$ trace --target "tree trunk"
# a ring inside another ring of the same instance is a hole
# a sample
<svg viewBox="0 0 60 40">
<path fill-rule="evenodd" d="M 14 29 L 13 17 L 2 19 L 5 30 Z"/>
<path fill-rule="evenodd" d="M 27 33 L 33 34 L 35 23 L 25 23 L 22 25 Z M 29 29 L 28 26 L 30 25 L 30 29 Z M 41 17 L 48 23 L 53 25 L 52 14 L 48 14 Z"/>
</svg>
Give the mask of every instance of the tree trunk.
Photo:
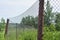
<svg viewBox="0 0 60 40">
<path fill-rule="evenodd" d="M 43 15 L 44 9 L 44 0 L 39 0 L 39 9 L 38 20 L 38 40 L 44 40 L 42 38 L 43 34 L 43 30 L 44 20 L 44 13 Z"/>
</svg>

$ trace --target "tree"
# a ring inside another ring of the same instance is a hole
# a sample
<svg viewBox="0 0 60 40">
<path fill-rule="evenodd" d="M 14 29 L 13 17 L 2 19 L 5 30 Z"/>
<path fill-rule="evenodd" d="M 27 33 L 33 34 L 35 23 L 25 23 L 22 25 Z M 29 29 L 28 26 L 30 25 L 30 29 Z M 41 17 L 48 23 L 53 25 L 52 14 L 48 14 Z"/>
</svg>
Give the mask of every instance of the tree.
<svg viewBox="0 0 60 40">
<path fill-rule="evenodd" d="M 35 19 L 35 28 L 38 28 L 38 16 L 36 16 Z"/>
<path fill-rule="evenodd" d="M 5 19 L 3 18 L 1 18 L 0 27 L 0 31 L 4 29 L 5 25 Z"/>
<path fill-rule="evenodd" d="M 56 19 L 55 21 L 56 25 L 55 23 L 56 29 L 56 30 L 60 31 L 60 13 L 59 13 L 57 14 L 56 15 Z"/>
<path fill-rule="evenodd" d="M 26 16 L 28 17 L 23 17 L 22 22 L 21 20 L 21 24 L 31 26 L 35 28 L 37 28 L 37 25 L 36 18 L 35 18 L 32 16 Z"/>
<path fill-rule="evenodd" d="M 49 1 L 47 1 L 46 8 L 44 15 L 45 19 L 44 17 L 44 24 L 48 26 L 50 26 L 52 22 L 54 15 L 54 13 L 52 13 L 52 7 L 50 5 Z"/>
<path fill-rule="evenodd" d="M 21 22 L 21 24 L 25 24 L 25 19 L 24 16 Z"/>
<path fill-rule="evenodd" d="M 22 22 L 21 20 L 21 24 L 27 25 L 31 25 L 31 16 L 26 16 L 28 17 L 23 17 Z"/>
</svg>

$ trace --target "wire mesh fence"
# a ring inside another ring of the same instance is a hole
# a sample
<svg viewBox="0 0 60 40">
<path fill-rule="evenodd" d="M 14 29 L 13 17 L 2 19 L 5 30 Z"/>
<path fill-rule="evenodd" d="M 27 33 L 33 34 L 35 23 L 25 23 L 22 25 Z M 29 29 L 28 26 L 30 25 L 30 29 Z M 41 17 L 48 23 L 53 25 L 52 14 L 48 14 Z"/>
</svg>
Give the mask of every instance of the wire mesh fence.
<svg viewBox="0 0 60 40">
<path fill-rule="evenodd" d="M 37 40 L 37 28 L 36 30 L 37 26 L 36 28 L 38 22 L 34 22 L 38 20 L 34 20 L 38 18 L 35 16 L 38 16 L 38 1 L 36 1 L 31 7 L 31 9 L 30 7 L 27 11 L 20 15 L 16 17 L 9 19 L 9 21 L 7 33 L 6 40 Z M 32 12 L 32 10 L 33 10 L 33 11 Z M 35 17 L 36 17 L 36 18 L 35 19 Z"/>
<path fill-rule="evenodd" d="M 26 24 L 19 24 L 19 23 L 9 23 L 9 25 L 8 25 L 8 30 L 7 30 L 8 32 L 7 32 L 7 36 L 6 36 L 7 38 L 6 38 L 7 40 L 31 40 L 31 37 L 33 35 L 33 37 L 35 37 L 34 39 L 37 39 L 37 37 L 36 37 L 37 36 L 37 30 L 35 30 L 35 28 L 33 26 L 27 25 Z M 29 38 L 27 39 L 27 37 L 30 37 L 30 39 Z M 33 34 L 36 34 L 36 35 L 33 35 Z M 32 33 L 34 33 L 32 34 Z M 36 32 L 35 31 L 36 31 Z M 32 40 L 33 40 L 33 39 Z"/>
<path fill-rule="evenodd" d="M 9 19 L 8 30 L 7 31 L 6 40 L 37 40 L 38 30 L 38 20 L 39 6 L 39 1 L 36 1 L 29 9 L 20 15 Z M 60 38 L 59 34 L 60 36 L 60 32 L 58 32 L 60 29 L 60 4 L 59 6 L 60 2 L 59 0 L 44 0 L 44 21 L 43 34 L 43 40 L 60 40 L 59 36 Z"/>
</svg>

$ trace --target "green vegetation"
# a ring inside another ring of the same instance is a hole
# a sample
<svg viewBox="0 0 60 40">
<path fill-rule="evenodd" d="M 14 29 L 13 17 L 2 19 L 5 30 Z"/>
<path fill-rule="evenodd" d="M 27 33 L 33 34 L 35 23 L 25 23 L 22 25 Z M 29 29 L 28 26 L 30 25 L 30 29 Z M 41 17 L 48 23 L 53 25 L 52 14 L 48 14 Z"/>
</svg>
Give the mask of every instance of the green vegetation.
<svg viewBox="0 0 60 40">
<path fill-rule="evenodd" d="M 5 19 L 3 18 L 1 18 L 0 27 L 0 31 L 3 31 L 5 27 Z"/>
<path fill-rule="evenodd" d="M 60 14 L 59 12 L 56 16 L 56 18 L 55 23 L 57 24 L 55 24 L 57 32 L 58 31 L 60 31 Z"/>
<path fill-rule="evenodd" d="M 46 7 L 44 15 L 44 24 L 48 26 L 48 28 L 51 24 L 54 18 L 54 13 L 52 13 L 52 7 L 50 5 L 49 1 L 47 1 Z"/>
<path fill-rule="evenodd" d="M 4 40 L 4 32 L 0 32 L 0 40 Z"/>
<path fill-rule="evenodd" d="M 4 18 L 1 18 L 0 27 L 0 40 L 4 40 L 4 34 L 5 22 Z"/>
<path fill-rule="evenodd" d="M 18 40 L 37 40 L 37 29 L 26 29 L 22 30 L 22 29 L 18 32 L 17 39 Z M 44 27 L 43 38 L 43 40 L 60 40 L 60 32 L 56 31 L 50 31 L 48 27 L 47 30 L 49 31 L 45 31 L 46 29 L 46 27 Z M 7 35 L 7 39 L 10 40 L 16 40 L 16 33 L 12 31 L 11 31 L 9 35 L 8 37 Z M 13 30 L 14 30 L 14 29 L 13 28 Z"/>
<path fill-rule="evenodd" d="M 2 18 L 0 23 L 0 40 L 5 40 L 6 38 L 7 40 L 16 40 L 17 39 L 17 40 L 37 40 L 37 32 L 38 32 L 37 27 L 38 27 L 38 17 L 29 16 L 25 17 L 22 19 L 21 23 L 19 24 L 19 26 L 21 25 L 24 27 L 20 28 L 18 26 L 17 30 L 18 32 L 17 32 L 17 35 L 16 35 L 16 28 L 12 26 L 11 28 L 8 29 L 8 33 L 4 39 L 4 28 L 5 28 L 5 20 Z M 60 13 L 56 13 L 56 15 L 54 15 L 54 13 L 52 12 L 52 7 L 50 5 L 49 1 L 48 0 L 46 5 L 46 9 L 45 10 L 44 16 L 45 18 L 44 18 L 44 27 L 43 27 L 43 40 L 60 40 Z M 26 28 L 26 26 L 28 27 L 28 26 L 32 28 Z M 55 21 L 53 22 L 53 21 Z M 55 18 L 55 19 L 54 18 Z M 11 25 L 10 26 L 11 26 Z M 17 37 L 16 36 L 17 36 Z"/>
<path fill-rule="evenodd" d="M 45 40 L 60 40 L 60 32 L 54 31 L 56 32 L 45 32 L 43 38 Z"/>
<path fill-rule="evenodd" d="M 38 17 L 34 18 L 33 16 L 26 16 L 28 17 L 24 17 L 21 22 L 21 25 L 25 25 L 32 26 L 32 27 L 37 28 L 38 21 Z"/>
</svg>

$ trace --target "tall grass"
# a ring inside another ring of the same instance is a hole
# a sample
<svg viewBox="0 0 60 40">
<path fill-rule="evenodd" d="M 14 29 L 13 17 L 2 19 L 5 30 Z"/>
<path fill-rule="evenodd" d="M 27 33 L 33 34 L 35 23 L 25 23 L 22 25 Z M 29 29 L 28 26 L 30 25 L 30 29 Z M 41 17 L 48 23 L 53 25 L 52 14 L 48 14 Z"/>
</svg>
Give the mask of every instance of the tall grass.
<svg viewBox="0 0 60 40">
<path fill-rule="evenodd" d="M 17 34 L 17 40 L 37 40 L 37 29 L 23 29 L 25 30 L 20 29 Z M 60 40 L 60 30 L 58 33 L 58 31 L 46 32 L 46 30 L 43 34 L 43 40 Z M 10 32 L 6 37 L 7 40 L 16 40 L 16 32 L 13 32 L 16 30 L 14 30 Z M 4 37 L 4 32 L 0 32 L 0 40 L 5 40 Z"/>
<path fill-rule="evenodd" d="M 0 32 L 0 40 L 4 40 L 4 32 Z"/>
</svg>

